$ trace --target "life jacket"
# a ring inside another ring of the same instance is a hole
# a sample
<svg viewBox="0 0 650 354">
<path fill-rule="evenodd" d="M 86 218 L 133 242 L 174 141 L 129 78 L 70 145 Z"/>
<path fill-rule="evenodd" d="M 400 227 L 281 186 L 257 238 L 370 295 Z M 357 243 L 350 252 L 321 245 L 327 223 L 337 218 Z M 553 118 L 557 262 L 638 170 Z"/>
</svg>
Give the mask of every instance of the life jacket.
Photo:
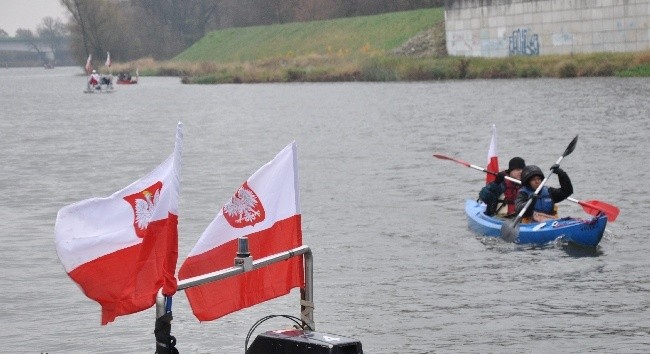
<svg viewBox="0 0 650 354">
<path fill-rule="evenodd" d="M 515 213 L 516 205 L 515 207 L 515 202 L 518 192 L 520 188 L 520 185 L 513 182 L 509 180 L 505 180 L 505 190 L 503 194 L 504 196 L 504 200 L 508 207 L 507 214 L 511 214 Z"/>
<path fill-rule="evenodd" d="M 544 186 L 538 195 L 536 203 L 534 207 L 534 211 L 536 211 L 551 215 L 555 215 L 556 213 L 552 199 L 549 192 L 548 187 Z M 527 187 L 523 187 L 519 190 L 522 191 L 529 197 L 535 192 Z"/>
</svg>

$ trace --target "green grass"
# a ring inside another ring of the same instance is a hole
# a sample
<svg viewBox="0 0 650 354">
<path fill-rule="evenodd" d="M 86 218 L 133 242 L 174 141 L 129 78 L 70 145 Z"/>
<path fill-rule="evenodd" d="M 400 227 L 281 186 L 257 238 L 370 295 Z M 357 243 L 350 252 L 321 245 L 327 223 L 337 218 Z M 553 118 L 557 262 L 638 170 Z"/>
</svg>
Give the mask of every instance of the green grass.
<svg viewBox="0 0 650 354">
<path fill-rule="evenodd" d="M 650 63 L 645 64 L 636 67 L 624 70 L 621 71 L 616 74 L 621 77 L 650 77 Z"/>
<path fill-rule="evenodd" d="M 433 26 L 444 19 L 444 8 L 434 8 L 369 16 L 320 21 L 227 29 L 211 32 L 184 52 L 177 56 L 172 60 L 189 62 L 206 61 L 221 63 L 252 61 L 275 58 L 292 58 L 310 55 L 349 57 L 379 55 L 406 42 L 412 36 Z"/>
</svg>

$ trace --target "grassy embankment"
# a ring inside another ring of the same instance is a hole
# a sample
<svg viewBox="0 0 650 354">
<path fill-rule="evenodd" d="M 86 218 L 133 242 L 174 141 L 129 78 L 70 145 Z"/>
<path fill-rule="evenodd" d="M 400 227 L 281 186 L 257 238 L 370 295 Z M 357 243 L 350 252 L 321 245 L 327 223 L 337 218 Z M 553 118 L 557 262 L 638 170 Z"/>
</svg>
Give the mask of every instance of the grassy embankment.
<svg viewBox="0 0 650 354">
<path fill-rule="evenodd" d="M 141 75 L 180 76 L 187 83 L 225 83 L 319 81 L 407 81 L 486 78 L 569 77 L 596 76 L 650 76 L 650 51 L 631 53 L 608 53 L 496 58 L 471 58 L 451 57 L 444 55 L 444 9 L 438 8 L 333 20 L 228 29 L 212 32 L 170 61 L 159 62 L 149 59 L 114 65 L 113 70 L 122 71 L 140 69 Z M 394 54 L 395 50 L 406 43 L 410 38 L 423 33 L 430 34 L 423 44 L 429 48 L 416 56 Z"/>
</svg>

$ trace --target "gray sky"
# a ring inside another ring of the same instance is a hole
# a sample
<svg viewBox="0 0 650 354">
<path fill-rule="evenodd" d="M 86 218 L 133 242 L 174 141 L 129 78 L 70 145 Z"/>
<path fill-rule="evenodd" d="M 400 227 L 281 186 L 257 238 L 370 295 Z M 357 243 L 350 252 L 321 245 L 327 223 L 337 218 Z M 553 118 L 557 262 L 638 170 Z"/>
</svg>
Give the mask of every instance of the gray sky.
<svg viewBox="0 0 650 354">
<path fill-rule="evenodd" d="M 35 32 L 44 17 L 50 16 L 54 18 L 59 18 L 66 23 L 66 9 L 60 4 L 59 0 L 0 0 L 0 29 L 4 29 L 10 36 L 14 36 L 17 28 L 28 28 Z"/>
</svg>

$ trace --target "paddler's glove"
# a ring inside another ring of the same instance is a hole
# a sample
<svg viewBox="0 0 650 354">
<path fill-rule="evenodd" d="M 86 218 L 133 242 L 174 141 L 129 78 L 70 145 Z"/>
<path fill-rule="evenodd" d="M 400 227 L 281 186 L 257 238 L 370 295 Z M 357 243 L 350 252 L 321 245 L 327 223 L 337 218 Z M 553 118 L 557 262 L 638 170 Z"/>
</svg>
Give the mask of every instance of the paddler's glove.
<svg viewBox="0 0 650 354">
<path fill-rule="evenodd" d="M 505 176 L 506 175 L 504 171 L 502 171 L 497 174 L 495 179 L 494 182 L 498 184 L 500 184 L 504 182 Z"/>
<path fill-rule="evenodd" d="M 555 165 L 551 166 L 551 171 L 553 171 L 553 173 L 557 173 L 558 171 L 562 171 L 562 170 L 558 164 L 553 164 Z"/>
<path fill-rule="evenodd" d="M 549 169 L 554 173 L 559 175 L 564 174 L 566 173 L 560 168 L 558 164 L 555 164 Z"/>
<path fill-rule="evenodd" d="M 537 200 L 538 196 L 534 194 L 531 194 L 529 198 L 530 201 L 531 199 L 531 204 L 529 205 L 533 206 L 535 205 Z"/>
</svg>

